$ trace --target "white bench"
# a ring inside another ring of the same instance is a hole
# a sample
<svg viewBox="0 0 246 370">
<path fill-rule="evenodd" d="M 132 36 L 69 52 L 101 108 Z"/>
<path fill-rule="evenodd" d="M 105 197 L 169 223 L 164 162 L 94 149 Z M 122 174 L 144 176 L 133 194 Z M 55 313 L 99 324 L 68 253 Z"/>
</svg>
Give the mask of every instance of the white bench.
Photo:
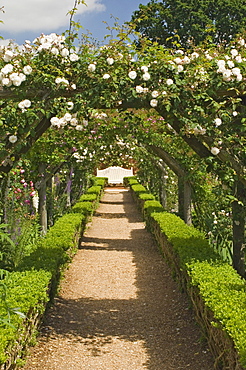
<svg viewBox="0 0 246 370">
<path fill-rule="evenodd" d="M 102 170 L 97 169 L 97 177 L 107 177 L 108 179 L 108 183 L 111 184 L 123 184 L 123 179 L 124 177 L 133 176 L 133 168 L 129 169 L 127 169 L 120 167 L 116 166 L 112 166 Z"/>
</svg>

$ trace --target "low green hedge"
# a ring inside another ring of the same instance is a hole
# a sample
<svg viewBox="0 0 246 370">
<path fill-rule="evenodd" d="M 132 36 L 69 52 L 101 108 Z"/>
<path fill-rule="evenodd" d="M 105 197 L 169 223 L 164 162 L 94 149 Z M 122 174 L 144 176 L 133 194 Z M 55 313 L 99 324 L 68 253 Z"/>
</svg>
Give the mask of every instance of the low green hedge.
<svg viewBox="0 0 246 370">
<path fill-rule="evenodd" d="M 90 194 L 86 193 L 81 196 L 80 197 L 78 201 L 79 202 L 85 202 L 90 201 L 88 202 L 93 202 L 97 200 L 97 194 L 93 193 Z"/>
<path fill-rule="evenodd" d="M 87 216 L 93 215 L 92 214 L 94 210 L 94 204 L 92 202 L 86 201 L 76 203 L 72 208 L 72 211 L 76 213 L 81 213 Z M 94 195 L 93 193 L 92 195 Z"/>
<path fill-rule="evenodd" d="M 132 183 L 131 188 L 137 196 L 142 193 L 146 193 L 148 192 L 146 188 L 143 185 L 139 184 L 133 184 Z"/>
<path fill-rule="evenodd" d="M 145 200 L 155 200 L 154 194 L 153 196 L 151 193 L 139 193 L 138 198 L 139 196 L 139 199 L 147 201 Z"/>
<path fill-rule="evenodd" d="M 92 214 L 95 207 L 95 200 L 98 201 L 102 192 L 102 187 L 105 183 L 105 179 L 97 179 L 100 185 L 94 185 L 88 189 L 88 192 L 82 196 L 84 201 L 80 201 L 73 206 L 71 213 L 66 214 L 57 220 L 54 226 L 49 229 L 46 236 L 40 239 L 35 250 L 30 255 L 25 257 L 16 272 L 9 273 L 3 282 L 2 287 L 6 287 L 7 295 L 7 301 L 1 299 L 0 294 L 0 315 L 1 319 L 8 319 L 9 312 L 12 312 L 11 317 L 11 326 L 0 321 L 0 366 L 7 363 L 11 363 L 11 369 L 16 368 L 16 363 L 22 355 L 21 351 L 30 343 L 32 335 L 36 332 L 35 322 L 32 329 L 30 327 L 32 320 L 32 312 L 35 311 L 41 317 L 45 309 L 46 303 L 53 298 L 56 293 L 62 271 L 71 259 L 72 255 L 76 252 L 79 240 L 88 220 L 88 215 Z M 17 314 L 13 314 L 13 308 L 18 308 L 19 311 L 28 317 L 24 318 Z M 14 355 L 17 347 L 18 354 Z"/>
<path fill-rule="evenodd" d="M 246 368 L 246 283 L 230 265 L 222 261 L 220 257 L 211 247 L 203 234 L 192 226 L 185 225 L 185 222 L 176 215 L 165 212 L 160 203 L 155 201 L 146 201 L 144 204 L 144 213 L 147 223 L 154 233 L 157 225 L 160 233 L 167 242 L 165 248 L 173 250 L 173 256 L 177 257 L 180 273 L 183 275 L 187 285 L 187 292 L 191 294 L 191 286 L 196 289 L 206 308 L 205 311 L 211 310 L 215 321 L 210 323 L 211 327 L 216 327 L 223 332 L 226 333 L 224 338 L 230 337 L 232 341 L 232 348 L 224 348 L 218 356 L 228 369 L 242 368 Z M 232 365 L 227 366 L 230 361 L 230 356 L 232 356 L 234 361 L 238 361 L 234 355 L 229 353 L 234 351 L 233 347 L 235 347 L 240 361 L 241 367 L 232 367 Z M 210 321 L 205 318 L 206 324 Z M 199 305 L 195 310 L 199 310 Z M 200 311 L 200 317 L 203 315 Z M 218 345 L 218 353 L 220 348 Z"/>
<path fill-rule="evenodd" d="M 87 189 L 87 194 L 95 194 L 99 195 L 101 193 L 102 189 L 103 188 L 99 185 L 94 185 Z"/>
<path fill-rule="evenodd" d="M 7 276 L 4 282 L 7 291 L 6 304 L 0 306 L 0 317 L 7 317 L 10 313 L 11 325 L 0 325 L 0 365 L 4 364 L 9 358 L 12 349 L 18 342 L 24 351 L 26 347 L 31 341 L 36 329 L 31 320 L 32 316 L 42 316 L 45 309 L 45 306 L 49 299 L 48 295 L 47 288 L 51 279 L 51 273 L 47 271 L 33 271 L 17 272 L 13 272 Z M 7 307 L 16 309 L 26 316 L 26 318 L 24 318 L 7 309 Z M 28 336 L 25 334 L 28 330 Z M 22 356 L 20 352 L 18 356 Z"/>
<path fill-rule="evenodd" d="M 92 186 L 98 186 L 105 187 L 106 183 L 107 185 L 108 179 L 109 178 L 103 177 L 99 177 L 93 176 L 91 180 L 92 180 Z"/>
<path fill-rule="evenodd" d="M 130 186 L 134 184 L 139 184 L 138 180 L 137 180 L 136 176 L 130 176 L 128 177 L 124 177 L 123 180 L 123 184 L 126 186 Z"/>
</svg>

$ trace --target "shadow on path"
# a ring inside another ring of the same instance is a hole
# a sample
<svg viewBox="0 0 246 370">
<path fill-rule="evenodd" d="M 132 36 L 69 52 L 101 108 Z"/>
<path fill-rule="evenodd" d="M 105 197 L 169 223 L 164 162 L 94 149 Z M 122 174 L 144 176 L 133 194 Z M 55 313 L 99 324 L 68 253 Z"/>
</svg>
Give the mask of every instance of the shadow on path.
<svg viewBox="0 0 246 370">
<path fill-rule="evenodd" d="M 70 363 L 71 369 L 116 370 L 185 370 L 213 370 L 213 361 L 205 344 L 201 342 L 199 330 L 195 323 L 185 294 L 181 293 L 173 279 L 165 262 L 161 256 L 151 235 L 145 230 L 141 216 L 132 200 L 129 192 L 105 194 L 96 215 L 93 218 L 91 226 L 84 236 L 81 247 L 70 268 L 63 286 L 63 290 L 50 310 L 43 328 L 44 336 L 41 342 L 68 340 L 71 348 L 79 348 L 77 355 L 80 360 Z M 65 363 L 60 367 L 46 365 L 45 369 L 70 369 Z M 25 369 L 42 369 L 36 365 Z"/>
</svg>

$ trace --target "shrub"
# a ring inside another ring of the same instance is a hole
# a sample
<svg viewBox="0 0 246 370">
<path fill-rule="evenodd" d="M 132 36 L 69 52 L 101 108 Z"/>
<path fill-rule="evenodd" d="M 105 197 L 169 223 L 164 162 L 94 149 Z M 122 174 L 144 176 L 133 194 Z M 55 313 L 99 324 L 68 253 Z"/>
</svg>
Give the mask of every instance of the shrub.
<svg viewBox="0 0 246 370">
<path fill-rule="evenodd" d="M 140 193 L 139 195 L 139 199 L 144 200 L 155 200 L 155 199 L 154 195 L 153 195 L 149 193 Z"/>
<path fill-rule="evenodd" d="M 82 201 L 84 202 L 79 202 L 75 204 L 72 208 L 72 211 L 76 213 L 82 213 L 88 216 L 92 215 L 94 209 L 93 204 L 92 202 L 86 201 Z M 94 194 L 89 194 L 92 195 L 96 195 Z"/>
<path fill-rule="evenodd" d="M 87 194 L 97 194 L 99 196 L 102 190 L 101 186 L 97 185 L 93 186 L 91 186 L 91 187 L 87 189 Z"/>
<path fill-rule="evenodd" d="M 147 190 L 143 185 L 139 184 L 135 184 L 131 185 L 131 188 L 138 197 L 140 193 L 147 193 Z"/>
</svg>

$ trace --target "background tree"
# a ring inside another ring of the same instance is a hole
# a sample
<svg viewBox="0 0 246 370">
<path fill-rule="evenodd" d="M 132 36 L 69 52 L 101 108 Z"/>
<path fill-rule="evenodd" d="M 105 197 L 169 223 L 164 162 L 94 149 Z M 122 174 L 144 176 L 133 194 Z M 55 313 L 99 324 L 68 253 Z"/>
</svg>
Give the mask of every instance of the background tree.
<svg viewBox="0 0 246 370">
<path fill-rule="evenodd" d="M 135 29 L 151 40 L 167 46 L 172 47 L 175 41 L 184 47 L 201 43 L 210 36 L 210 40 L 217 44 L 225 41 L 228 42 L 237 34 L 241 32 L 245 29 L 246 21 L 246 9 L 244 0 L 232 1 L 234 0 L 220 0 L 216 1 L 206 0 L 164 0 L 160 1 L 152 0 L 146 5 L 140 4 L 139 10 L 135 11 L 132 17 L 132 22 L 135 23 Z"/>
</svg>

